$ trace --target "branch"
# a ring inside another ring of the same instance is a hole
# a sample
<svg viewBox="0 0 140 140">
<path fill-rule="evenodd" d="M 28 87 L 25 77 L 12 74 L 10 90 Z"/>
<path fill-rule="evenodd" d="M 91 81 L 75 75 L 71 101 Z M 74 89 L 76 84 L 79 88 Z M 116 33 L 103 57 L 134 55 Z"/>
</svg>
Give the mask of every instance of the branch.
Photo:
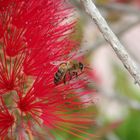
<svg viewBox="0 0 140 140">
<path fill-rule="evenodd" d="M 140 16 L 140 8 L 129 5 L 117 3 L 112 3 L 108 4 L 96 4 L 97 6 L 98 7 L 102 9 L 111 10 L 121 12 L 124 14 L 124 13 L 127 14 L 133 14 L 139 16 Z"/>
<path fill-rule="evenodd" d="M 81 49 L 82 52 L 85 52 L 86 55 L 90 55 L 90 53 L 91 53 L 97 49 L 101 47 L 100 46 L 106 43 L 106 41 L 102 38 L 98 40 L 93 44 L 94 45 L 89 46 L 84 49 Z M 123 26 L 122 28 L 118 28 L 120 29 L 114 31 L 116 35 L 120 37 L 121 36 L 132 28 L 140 23 L 140 18 L 134 22 L 129 24 L 130 25 Z M 131 51 L 127 50 L 132 57 L 135 61 L 139 62 L 138 58 L 136 58 L 138 57 L 134 55 Z M 88 52 L 85 51 L 88 50 Z"/>
<path fill-rule="evenodd" d="M 113 3 L 99 4 L 99 3 L 95 1 L 95 4 L 99 9 L 108 10 L 114 11 L 125 14 L 129 14 L 133 15 L 131 14 L 135 15 L 139 17 L 140 15 L 140 8 L 139 7 L 133 6 L 129 4 L 116 3 L 112 2 Z M 74 5 L 81 11 L 79 12 L 83 12 L 81 10 L 81 5 L 80 7 L 79 1 L 75 0 L 77 1 L 72 1 L 73 5 Z"/>
<path fill-rule="evenodd" d="M 128 31 L 136 25 L 138 25 L 140 22 L 140 17 L 138 20 L 134 22 L 129 24 L 130 25 L 122 26 L 124 27 L 117 29 L 119 30 L 115 30 L 115 34 L 118 36 L 122 36 L 124 33 Z M 87 52 L 84 50 L 88 50 L 87 54 L 88 52 L 88 54 L 95 50 L 99 48 L 99 46 L 100 46 L 106 43 L 106 41 L 105 40 L 101 38 L 102 39 L 100 39 L 93 43 L 93 45 L 89 46 L 85 49 L 81 49 L 81 51 L 85 52 L 83 51 Z"/>
<path fill-rule="evenodd" d="M 87 13 L 89 14 L 94 21 L 95 23 L 96 24 L 103 35 L 106 41 L 111 45 L 119 59 L 120 59 L 124 66 L 129 72 L 135 80 L 135 83 L 138 83 L 139 87 L 140 85 L 140 74 L 136 65 L 130 57 L 126 50 L 125 49 L 116 36 L 109 27 L 104 18 L 103 18 L 98 10 L 92 1 L 93 0 L 81 0 L 81 1 L 83 4 Z"/>
</svg>

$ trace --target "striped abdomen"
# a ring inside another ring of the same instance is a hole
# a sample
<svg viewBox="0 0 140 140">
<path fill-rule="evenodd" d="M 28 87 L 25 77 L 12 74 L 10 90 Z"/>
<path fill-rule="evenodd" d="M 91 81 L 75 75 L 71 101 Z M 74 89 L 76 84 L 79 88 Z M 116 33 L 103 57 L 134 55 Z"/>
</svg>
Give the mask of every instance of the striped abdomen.
<svg viewBox="0 0 140 140">
<path fill-rule="evenodd" d="M 54 78 L 54 83 L 57 84 L 63 79 L 65 75 L 65 71 L 62 69 L 57 69 L 59 70 L 55 73 Z"/>
</svg>

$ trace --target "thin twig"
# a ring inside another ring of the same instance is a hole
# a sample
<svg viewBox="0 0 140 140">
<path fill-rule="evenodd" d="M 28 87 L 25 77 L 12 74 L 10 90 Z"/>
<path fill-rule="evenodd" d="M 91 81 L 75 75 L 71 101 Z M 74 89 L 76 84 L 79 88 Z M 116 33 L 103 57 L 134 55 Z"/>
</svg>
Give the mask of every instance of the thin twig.
<svg viewBox="0 0 140 140">
<path fill-rule="evenodd" d="M 140 15 L 140 8 L 129 4 L 116 3 L 112 2 L 114 3 L 99 4 L 98 2 L 95 2 L 95 5 L 100 9 L 106 10 L 110 10 L 123 13 L 125 14 L 129 14 L 133 15 L 131 14 L 135 15 L 139 17 Z M 81 10 L 81 7 L 79 3 L 79 0 L 75 0 L 71 2 L 81 11 L 79 12 L 83 12 Z"/>
<path fill-rule="evenodd" d="M 94 21 L 95 23 L 96 24 L 103 35 L 106 41 L 111 45 L 118 57 L 121 61 L 125 67 L 129 72 L 135 80 L 135 83 L 138 83 L 139 87 L 140 85 L 140 72 L 139 72 L 137 67 L 135 63 L 130 57 L 126 50 L 125 49 L 116 36 L 109 27 L 105 20 L 101 15 L 99 11 L 96 7 L 92 1 L 93 0 L 81 0 L 81 1 L 83 4 L 87 13 L 89 14 Z"/>
<path fill-rule="evenodd" d="M 97 3 L 96 6 L 102 9 L 103 9 L 109 10 L 116 11 L 120 12 L 124 14 L 124 13 L 127 14 L 133 14 L 139 16 L 140 16 L 140 8 L 125 4 L 115 3 L 100 4 Z"/>
<path fill-rule="evenodd" d="M 138 20 L 134 22 L 129 24 L 130 25 L 122 26 L 124 27 L 117 29 L 119 30 L 114 31 L 117 36 L 121 36 L 122 35 L 126 32 L 128 31 L 136 25 L 140 24 L 140 17 Z M 87 50 L 89 51 L 86 53 L 90 53 L 95 50 L 99 48 L 99 46 L 103 45 L 103 44 L 107 42 L 103 39 L 100 39 L 96 41 L 96 43 L 95 41 L 93 45 L 86 47 L 86 51 Z M 82 51 L 84 51 L 83 49 Z"/>
</svg>

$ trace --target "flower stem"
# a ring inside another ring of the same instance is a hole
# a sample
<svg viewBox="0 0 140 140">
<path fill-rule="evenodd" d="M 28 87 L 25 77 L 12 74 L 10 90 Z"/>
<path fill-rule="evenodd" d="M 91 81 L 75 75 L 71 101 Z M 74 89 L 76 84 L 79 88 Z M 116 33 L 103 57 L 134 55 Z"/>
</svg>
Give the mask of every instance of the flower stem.
<svg viewBox="0 0 140 140">
<path fill-rule="evenodd" d="M 29 140 L 33 140 L 32 131 L 31 133 L 30 129 L 27 128 L 26 130 Z"/>
</svg>

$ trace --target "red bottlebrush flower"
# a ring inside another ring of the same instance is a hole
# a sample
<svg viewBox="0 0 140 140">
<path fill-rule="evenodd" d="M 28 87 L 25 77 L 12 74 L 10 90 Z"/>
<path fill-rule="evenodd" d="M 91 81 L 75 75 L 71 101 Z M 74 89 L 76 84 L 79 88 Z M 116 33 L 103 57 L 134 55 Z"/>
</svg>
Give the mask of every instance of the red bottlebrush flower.
<svg viewBox="0 0 140 140">
<path fill-rule="evenodd" d="M 70 7 L 69 6 L 65 4 L 63 0 L 59 1 L 55 0 L 51 0 L 39 1 L 33 0 L 29 1 L 15 0 L 11 0 L 10 4 L 7 7 L 7 11 L 3 11 L 2 14 L 7 14 L 7 12 L 10 11 L 8 16 L 1 18 L 5 19 L 6 25 L 8 29 L 9 27 L 10 32 L 6 33 L 9 34 L 5 36 L 6 47 L 6 51 L 9 56 L 15 56 L 21 51 L 26 48 L 26 58 L 24 62 L 24 70 L 26 74 L 35 75 L 39 73 L 41 69 L 45 69 L 45 65 L 56 59 L 59 60 L 63 58 L 75 47 L 75 42 L 71 41 L 69 38 L 70 33 L 73 32 L 72 29 L 75 23 L 76 22 L 66 21 L 67 17 L 71 16 L 72 11 Z M 11 26 L 12 23 L 12 28 Z"/>
<path fill-rule="evenodd" d="M 83 130 L 89 128 L 86 126 L 93 122 L 89 114 L 80 111 L 85 108 L 84 104 L 90 101 L 89 99 L 83 100 L 82 97 L 86 96 L 86 92 L 82 90 L 83 87 L 86 81 L 76 79 L 65 84 L 61 83 L 56 86 L 54 83 L 54 76 L 58 69 L 56 66 L 52 65 L 52 62 L 57 61 L 66 60 L 70 57 L 70 53 L 76 49 L 76 43 L 69 38 L 74 31 L 72 30 L 76 22 L 70 19 L 72 11 L 71 7 L 63 0 L 42 0 L 38 1 L 34 0 L 8 0 L 6 1 L 0 1 L 0 27 L 1 31 L 0 34 L 0 96 L 3 98 L 0 102 L 2 106 L 0 114 L 0 138 L 10 137 L 10 128 L 14 125 L 12 132 L 13 139 L 17 139 L 22 140 L 28 137 L 34 136 L 36 138 L 40 137 L 39 133 L 41 128 L 50 136 L 55 139 L 51 132 L 57 130 L 66 132 L 85 140 L 86 138 L 81 135 L 81 133 L 90 137 L 91 135 Z M 4 120 L 4 124 L 1 120 Z"/>
<path fill-rule="evenodd" d="M 25 96 L 21 96 L 21 94 L 19 94 L 19 101 L 17 101 L 17 107 L 20 109 L 21 113 L 21 117 L 28 116 L 29 121 L 34 121 L 42 125 L 47 126 L 47 129 L 54 129 L 54 128 L 71 134 L 82 139 L 87 139 L 80 134 L 84 134 L 89 137 L 93 137 L 93 135 L 83 131 L 83 127 L 88 128 L 87 125 L 93 124 L 93 121 L 88 113 L 76 113 L 72 112 L 75 110 L 75 111 L 80 109 L 81 110 L 84 103 L 89 102 L 87 101 L 89 100 L 85 101 L 78 100 L 81 95 L 81 97 L 85 94 L 80 93 L 80 95 L 77 95 L 71 92 L 71 90 L 75 90 L 76 84 L 75 82 L 73 87 L 71 83 L 71 88 L 68 84 L 67 86 L 62 85 L 59 87 L 53 87 L 54 86 L 52 83 L 51 87 L 52 87 L 51 89 L 49 85 L 45 85 L 43 86 L 47 88 L 39 88 L 41 87 L 36 85 L 44 85 L 43 81 L 49 81 L 47 80 L 49 79 L 44 77 L 39 83 L 35 83 L 32 87 L 26 94 Z M 45 93 L 46 91 L 46 94 L 42 96 L 38 96 L 40 92 Z M 77 83 L 77 87 L 79 87 L 80 83 Z M 69 110 L 66 109 L 70 108 L 69 109 Z M 43 120 L 43 125 L 42 123 Z M 87 126 L 82 126 L 85 125 Z"/>
<path fill-rule="evenodd" d="M 2 138 L 4 140 L 4 137 L 7 136 L 9 129 L 12 128 L 12 127 L 14 123 L 14 116 L 11 114 L 10 113 L 4 103 L 2 97 L 1 99 L 2 105 L 0 105 L 0 138 Z"/>
<path fill-rule="evenodd" d="M 0 39 L 3 35 L 3 30 L 1 20 L 0 23 Z"/>
<path fill-rule="evenodd" d="M 22 65 L 24 58 L 23 54 L 20 55 L 14 58 L 8 57 L 7 58 L 6 52 L 4 46 L 5 45 L 2 45 L 3 49 L 2 48 L 2 53 L 0 55 L 0 94 L 4 94 L 10 91 L 19 89 L 24 79 L 23 78 L 23 74 L 21 70 L 23 69 L 22 66 Z"/>
</svg>

